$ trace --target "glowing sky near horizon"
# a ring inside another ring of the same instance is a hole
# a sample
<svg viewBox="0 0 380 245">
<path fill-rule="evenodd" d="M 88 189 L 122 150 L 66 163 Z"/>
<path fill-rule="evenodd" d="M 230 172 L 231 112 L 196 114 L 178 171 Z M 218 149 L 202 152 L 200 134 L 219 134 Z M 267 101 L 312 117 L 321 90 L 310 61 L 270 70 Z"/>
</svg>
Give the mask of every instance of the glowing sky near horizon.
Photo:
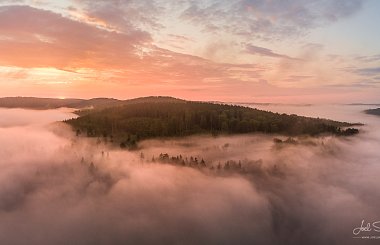
<svg viewBox="0 0 380 245">
<path fill-rule="evenodd" d="M 77 97 L 83 98 L 100 97 L 113 97 L 122 99 L 153 95 L 166 95 L 195 100 L 211 100 L 245 102 L 304 103 L 380 103 L 380 33 L 377 26 L 380 21 L 380 0 L 296 0 L 292 1 L 254 0 L 194 0 L 190 1 L 140 0 L 114 0 L 8 1 L 0 0 L 0 96 Z"/>
</svg>

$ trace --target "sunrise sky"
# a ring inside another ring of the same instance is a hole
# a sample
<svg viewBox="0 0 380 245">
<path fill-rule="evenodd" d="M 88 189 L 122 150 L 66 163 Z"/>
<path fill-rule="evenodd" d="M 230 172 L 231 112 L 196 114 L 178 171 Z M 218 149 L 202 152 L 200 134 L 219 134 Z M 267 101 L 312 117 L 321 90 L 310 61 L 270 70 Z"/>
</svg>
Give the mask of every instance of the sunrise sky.
<svg viewBox="0 0 380 245">
<path fill-rule="evenodd" d="M 11 96 L 30 96 L 64 98 L 112 97 L 122 99 L 153 95 L 166 95 L 195 100 L 212 100 L 236 102 L 305 103 L 380 103 L 380 1 L 374 0 L 190 0 L 58 0 L 0 1 L 0 97 Z"/>
</svg>

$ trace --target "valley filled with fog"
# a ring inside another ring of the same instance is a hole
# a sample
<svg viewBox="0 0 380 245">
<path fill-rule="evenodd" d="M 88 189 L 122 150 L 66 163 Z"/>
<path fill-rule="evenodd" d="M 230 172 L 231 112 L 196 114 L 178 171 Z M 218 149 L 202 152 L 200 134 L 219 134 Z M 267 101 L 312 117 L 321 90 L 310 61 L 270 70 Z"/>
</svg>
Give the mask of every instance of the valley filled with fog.
<svg viewBox="0 0 380 245">
<path fill-rule="evenodd" d="M 69 126 L 59 121 L 75 117 L 68 109 L 46 110 L 0 109 L 0 240 L 2 244 L 282 244 L 357 244 L 351 231 L 364 220 L 372 222 L 380 218 L 378 180 L 380 173 L 380 118 L 362 113 L 371 106 L 338 105 L 310 106 L 254 105 L 259 109 L 365 124 L 358 135 L 350 137 L 325 136 L 317 137 L 299 137 L 291 144 L 275 144 L 274 138 L 286 140 L 286 136 L 257 134 L 226 136 L 194 136 L 182 138 L 146 140 L 139 143 L 137 151 L 122 150 L 108 142 L 96 139 L 76 136 Z M 204 159 L 206 168 L 182 166 L 158 161 L 160 154 L 190 158 Z M 225 167 L 228 161 L 241 164 L 244 171 L 234 171 Z"/>
</svg>

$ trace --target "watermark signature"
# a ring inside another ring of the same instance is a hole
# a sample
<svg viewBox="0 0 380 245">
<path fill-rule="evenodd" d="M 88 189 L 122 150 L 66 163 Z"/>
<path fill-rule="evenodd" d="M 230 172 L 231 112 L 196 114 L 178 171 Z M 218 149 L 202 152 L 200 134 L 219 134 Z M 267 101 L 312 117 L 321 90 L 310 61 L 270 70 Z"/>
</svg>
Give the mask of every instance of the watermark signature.
<svg viewBox="0 0 380 245">
<path fill-rule="evenodd" d="M 380 221 L 369 222 L 365 222 L 365 220 L 362 220 L 361 224 L 359 227 L 355 227 L 352 232 L 354 236 L 353 237 L 353 238 L 358 239 L 380 239 Z M 374 235 L 377 233 L 379 235 Z"/>
</svg>

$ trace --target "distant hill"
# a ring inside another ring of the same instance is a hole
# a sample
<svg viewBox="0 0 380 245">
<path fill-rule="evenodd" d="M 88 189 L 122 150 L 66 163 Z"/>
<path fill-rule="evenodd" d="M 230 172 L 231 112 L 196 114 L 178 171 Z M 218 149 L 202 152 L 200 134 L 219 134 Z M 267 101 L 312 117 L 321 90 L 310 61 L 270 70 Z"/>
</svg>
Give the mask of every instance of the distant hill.
<svg viewBox="0 0 380 245">
<path fill-rule="evenodd" d="M 63 99 L 45 98 L 23 97 L 7 97 L 3 98 L 0 98 L 0 107 L 9 108 L 15 108 L 38 109 L 53 109 L 63 107 L 68 107 L 68 105 L 80 103 L 85 100 L 77 99 Z"/>
<path fill-rule="evenodd" d="M 363 111 L 367 114 L 368 114 L 380 116 L 380 108 L 376 108 L 378 109 L 370 109 Z"/>
<path fill-rule="evenodd" d="M 119 100 L 108 98 L 96 98 L 87 100 L 83 99 L 69 99 L 47 98 L 23 97 L 6 97 L 4 98 L 0 98 L 0 107 L 7 108 L 14 108 L 37 109 L 54 109 L 64 107 L 74 108 L 79 109 L 88 107 L 103 108 L 110 106 L 117 105 L 115 104 L 122 102 Z"/>
<path fill-rule="evenodd" d="M 119 104 L 123 102 L 122 100 L 119 100 L 111 98 L 92 98 L 94 99 L 83 100 L 72 103 L 68 103 L 66 107 L 74 108 L 78 109 L 85 108 L 95 108 L 99 109 L 100 108 L 104 108 L 114 106 Z"/>
<path fill-rule="evenodd" d="M 342 129 L 354 124 L 329 120 L 274 113 L 241 106 L 201 102 L 187 101 L 169 97 L 145 97 L 121 102 L 114 106 L 108 108 L 79 111 L 80 117 L 65 122 L 74 127 L 78 134 L 84 134 L 91 137 L 99 137 L 119 143 L 123 147 L 133 146 L 141 139 L 160 137 L 186 136 L 196 134 L 233 134 L 259 132 L 264 133 L 275 133 L 287 135 L 317 135 L 325 133 L 337 135 L 349 135 L 358 133 L 358 129 Z"/>
<path fill-rule="evenodd" d="M 104 98 L 82 99 L 69 99 L 47 98 L 25 97 L 8 97 L 0 98 L 0 107 L 7 108 L 14 108 L 37 109 L 54 109 L 64 107 L 72 108 L 77 109 L 103 109 L 109 107 L 120 105 L 131 104 L 143 102 L 153 102 L 157 101 L 164 102 L 184 102 L 186 101 L 170 97 L 158 96 L 152 96 L 150 97 L 145 97 L 126 100 L 119 100 L 111 98 Z"/>
</svg>

